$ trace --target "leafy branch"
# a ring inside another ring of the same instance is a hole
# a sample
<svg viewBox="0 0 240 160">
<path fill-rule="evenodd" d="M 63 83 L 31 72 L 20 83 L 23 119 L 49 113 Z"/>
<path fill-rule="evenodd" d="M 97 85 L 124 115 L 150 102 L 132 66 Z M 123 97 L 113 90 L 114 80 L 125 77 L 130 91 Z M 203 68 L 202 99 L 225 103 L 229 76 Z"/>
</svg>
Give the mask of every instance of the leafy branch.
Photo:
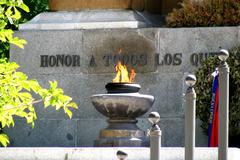
<svg viewBox="0 0 240 160">
<path fill-rule="evenodd" d="M 36 80 L 29 80 L 26 74 L 16 71 L 20 67 L 14 62 L 7 62 L 1 59 L 0 64 L 0 121 L 3 128 L 7 126 L 7 127 L 14 126 L 14 116 L 25 118 L 27 122 L 34 126 L 34 122 L 37 118 L 34 106 L 33 105 L 40 102 L 43 102 L 45 108 L 50 106 L 54 106 L 58 110 L 63 108 L 66 114 L 72 119 L 72 113 L 70 108 L 78 109 L 76 103 L 72 102 L 72 98 L 68 96 L 63 94 L 64 93 L 62 89 L 57 87 L 57 81 L 49 82 L 51 88 L 47 89 L 42 88 Z M 32 95 L 32 92 L 40 96 L 42 98 L 36 101 Z M 7 136 L 1 136 L 2 139 Z M 5 142 L 1 143 L 5 146 Z"/>
<path fill-rule="evenodd" d="M 78 108 L 76 104 L 72 100 L 72 98 L 64 94 L 63 90 L 58 87 L 57 81 L 49 82 L 50 86 L 49 89 L 42 88 L 37 80 L 33 80 L 29 79 L 27 75 L 17 70 L 19 67 L 17 63 L 13 62 L 9 62 L 5 59 L 1 58 L 0 61 L 0 145 L 7 146 L 9 142 L 8 136 L 1 131 L 5 127 L 9 127 L 14 126 L 14 117 L 18 117 L 25 118 L 27 123 L 31 124 L 34 128 L 34 122 L 37 118 L 37 114 L 33 105 L 37 103 L 43 102 L 45 108 L 52 106 L 56 108 L 56 110 L 63 109 L 66 114 L 72 119 L 72 113 L 71 108 L 76 109 Z M 29 8 L 24 4 L 22 0 L 0 0 L 0 43 L 1 47 L 8 43 L 14 44 L 21 48 L 24 48 L 24 46 L 27 42 L 24 40 L 13 36 L 13 31 L 10 26 L 18 26 L 18 22 L 21 17 L 21 13 L 19 9 L 29 13 Z M 39 96 L 37 100 L 31 95 L 35 94 Z"/>
<path fill-rule="evenodd" d="M 24 48 L 24 44 L 28 43 L 24 40 L 17 37 L 13 37 L 13 33 L 14 33 L 12 29 L 8 29 L 11 28 L 8 26 L 13 25 L 17 26 L 18 22 L 18 21 L 21 17 L 21 13 L 20 13 L 19 9 L 21 9 L 26 12 L 29 12 L 29 8 L 24 4 L 22 0 L 0 0 L 0 41 L 1 43 L 6 42 L 16 45 L 21 48 Z"/>
</svg>

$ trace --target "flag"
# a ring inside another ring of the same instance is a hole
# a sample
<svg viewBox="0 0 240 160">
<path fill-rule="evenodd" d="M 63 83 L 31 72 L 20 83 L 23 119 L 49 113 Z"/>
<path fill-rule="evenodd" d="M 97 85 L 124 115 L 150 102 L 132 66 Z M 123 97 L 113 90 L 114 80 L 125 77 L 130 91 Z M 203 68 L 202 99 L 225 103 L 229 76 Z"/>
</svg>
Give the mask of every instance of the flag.
<svg viewBox="0 0 240 160">
<path fill-rule="evenodd" d="M 218 147 L 218 118 L 219 100 L 219 83 L 218 81 L 219 75 L 217 70 L 212 74 L 214 78 L 213 80 L 212 91 L 211 97 L 210 112 L 210 118 L 208 128 L 208 146 L 211 147 Z"/>
</svg>

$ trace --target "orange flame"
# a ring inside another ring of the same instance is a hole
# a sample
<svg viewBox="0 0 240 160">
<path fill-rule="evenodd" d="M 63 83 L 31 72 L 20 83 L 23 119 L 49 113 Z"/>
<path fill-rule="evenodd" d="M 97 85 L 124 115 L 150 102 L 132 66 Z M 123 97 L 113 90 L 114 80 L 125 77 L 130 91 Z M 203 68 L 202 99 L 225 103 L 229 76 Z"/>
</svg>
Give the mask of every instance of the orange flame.
<svg viewBox="0 0 240 160">
<path fill-rule="evenodd" d="M 133 68 L 131 71 L 130 77 L 126 66 L 127 65 L 121 65 L 123 64 L 119 61 L 115 68 L 115 69 L 117 72 L 117 73 L 114 79 L 113 80 L 114 83 L 130 83 L 134 82 L 134 77 L 135 79 L 136 74 Z"/>
<path fill-rule="evenodd" d="M 135 77 L 136 75 L 136 73 L 134 69 L 131 69 L 130 79 L 130 83 L 134 82 Z"/>
</svg>

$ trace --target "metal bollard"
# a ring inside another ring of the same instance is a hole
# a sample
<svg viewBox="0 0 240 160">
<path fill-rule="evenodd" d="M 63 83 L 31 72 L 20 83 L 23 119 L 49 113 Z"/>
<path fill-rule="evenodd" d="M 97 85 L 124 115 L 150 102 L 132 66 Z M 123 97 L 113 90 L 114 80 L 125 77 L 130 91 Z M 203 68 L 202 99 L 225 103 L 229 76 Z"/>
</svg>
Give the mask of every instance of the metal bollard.
<svg viewBox="0 0 240 160">
<path fill-rule="evenodd" d="M 185 160 L 193 160 L 194 158 L 195 139 L 195 124 L 196 106 L 196 95 L 195 91 L 193 87 L 195 85 L 196 81 L 196 77 L 193 75 L 188 75 L 185 80 L 186 84 L 187 84 L 188 88 L 186 92 L 186 99 L 185 118 Z"/>
<path fill-rule="evenodd" d="M 150 160 L 160 160 L 160 156 L 161 140 L 161 132 L 160 128 L 157 124 L 160 120 L 160 116 L 158 112 L 151 112 L 149 115 L 148 121 L 149 119 L 150 123 L 151 121 L 152 127 L 150 131 Z"/>
<path fill-rule="evenodd" d="M 218 149 L 218 160 L 228 160 L 228 130 L 229 116 L 228 118 L 229 110 L 229 69 L 228 65 L 226 61 L 229 55 L 228 51 L 226 50 L 221 50 L 218 56 L 218 57 L 221 61 L 221 63 L 219 67 L 219 126 L 218 135 L 219 133 L 218 140 L 219 144 Z"/>
<path fill-rule="evenodd" d="M 118 150 L 116 154 L 119 160 L 126 160 L 127 156 L 128 156 L 127 153 L 124 152 L 119 150 L 119 152 Z"/>
</svg>

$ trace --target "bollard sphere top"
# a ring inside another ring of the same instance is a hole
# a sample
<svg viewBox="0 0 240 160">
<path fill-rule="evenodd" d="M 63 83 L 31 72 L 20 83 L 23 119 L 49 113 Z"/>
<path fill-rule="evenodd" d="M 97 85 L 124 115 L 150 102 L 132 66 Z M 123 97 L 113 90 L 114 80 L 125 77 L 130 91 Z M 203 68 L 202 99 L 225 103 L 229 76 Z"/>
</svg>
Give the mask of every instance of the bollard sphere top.
<svg viewBox="0 0 240 160">
<path fill-rule="evenodd" d="M 226 61 L 229 56 L 229 52 L 227 50 L 223 49 L 221 49 L 218 55 L 218 58 L 222 61 Z"/>
<path fill-rule="evenodd" d="M 119 152 L 118 150 L 116 154 L 119 160 L 123 160 L 127 158 L 128 154 L 127 156 L 127 153 L 124 152 L 119 150 Z"/>
<path fill-rule="evenodd" d="M 160 121 L 160 116 L 158 112 L 151 112 L 149 115 L 148 120 L 151 122 L 149 123 L 156 124 Z"/>
<path fill-rule="evenodd" d="M 193 87 L 194 86 L 196 82 L 196 78 L 195 75 L 189 74 L 191 75 L 188 75 L 185 79 L 186 84 L 191 87 Z"/>
</svg>

